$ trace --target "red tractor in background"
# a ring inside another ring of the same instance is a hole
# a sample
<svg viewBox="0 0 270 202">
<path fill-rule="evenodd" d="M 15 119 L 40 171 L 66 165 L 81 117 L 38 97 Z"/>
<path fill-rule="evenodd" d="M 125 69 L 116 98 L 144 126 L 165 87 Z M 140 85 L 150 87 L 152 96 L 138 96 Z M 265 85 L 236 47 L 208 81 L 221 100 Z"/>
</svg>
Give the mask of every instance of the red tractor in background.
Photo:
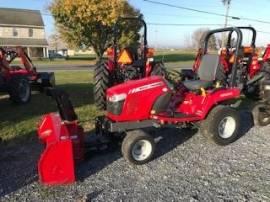
<svg viewBox="0 0 270 202">
<path fill-rule="evenodd" d="M 263 66 L 262 72 L 264 73 L 264 78 L 261 82 L 261 89 L 260 87 L 261 95 L 261 99 L 259 103 L 255 106 L 252 112 L 253 114 L 254 120 L 254 124 L 257 125 L 261 126 L 265 126 L 270 124 L 270 45 L 269 43 L 264 52 L 264 54 L 262 56 L 262 61 L 264 61 Z"/>
<path fill-rule="evenodd" d="M 106 91 L 107 102 L 106 115 L 96 118 L 96 136 L 99 137 L 99 141 L 95 141 L 92 146 L 97 145 L 102 149 L 102 144 L 106 145 L 115 140 L 123 140 L 121 148 L 124 158 L 132 164 L 143 164 L 148 162 L 153 158 L 155 147 L 155 141 L 153 137 L 145 132 L 144 129 L 150 127 L 160 128 L 165 127 L 188 128 L 194 127 L 199 128 L 202 134 L 219 145 L 227 145 L 237 140 L 241 132 L 239 111 L 233 108 L 233 105 L 241 95 L 241 89 L 239 88 L 237 76 L 238 60 L 242 42 L 242 32 L 237 28 L 224 28 L 211 31 L 207 34 L 209 38 L 212 34 L 227 31 L 235 31 L 237 35 L 236 43 L 235 58 L 229 75 L 225 73 L 223 67 L 220 62 L 220 56 L 216 54 L 203 54 L 197 73 L 199 79 L 188 80 L 183 82 L 171 83 L 161 76 L 153 76 L 135 80 L 130 80 L 124 83 L 110 88 Z M 48 92 L 56 100 L 59 110 L 59 114 L 52 113 L 44 115 L 39 123 L 38 132 L 38 136 L 46 146 L 40 158 L 38 166 L 40 181 L 45 184 L 51 185 L 71 183 L 75 181 L 75 163 L 84 159 L 84 154 L 88 148 L 85 146 L 91 144 L 85 142 L 85 135 L 66 93 L 60 90 L 53 89 Z"/>
<path fill-rule="evenodd" d="M 31 90 L 34 89 L 42 91 L 45 87 L 53 87 L 55 84 L 55 80 L 54 73 L 42 72 L 37 72 L 35 67 L 32 62 L 32 61 L 25 52 L 22 47 L 17 47 L 15 48 L 10 48 L 8 49 L 0 48 L 0 92 L 8 93 L 11 99 L 14 103 L 21 104 L 26 103 L 30 100 L 31 96 Z M 22 66 L 10 64 L 17 58 L 19 58 Z"/>
<path fill-rule="evenodd" d="M 147 37 L 147 27 L 145 21 L 140 17 L 123 17 L 118 19 L 114 26 L 114 34 L 113 47 L 108 49 L 107 52 L 108 60 L 98 65 L 95 69 L 94 80 L 95 80 L 94 93 L 94 97 L 96 105 L 100 109 L 106 109 L 106 90 L 111 87 L 118 84 L 131 80 L 138 79 L 146 77 L 153 75 L 166 75 L 163 63 L 161 62 L 154 61 L 153 57 L 154 53 L 154 49 L 148 48 Z M 118 37 L 119 39 L 119 28 L 122 22 L 126 21 L 138 21 L 143 27 L 143 42 L 140 46 L 139 50 L 134 50 L 130 47 L 123 48 L 122 50 L 119 50 Z"/>
<path fill-rule="evenodd" d="M 248 97 L 253 98 L 259 98 L 260 94 L 260 83 L 264 77 L 264 73 L 261 71 L 264 69 L 267 62 L 270 58 L 270 46 L 268 45 L 263 56 L 263 58 L 259 58 L 259 55 L 255 45 L 256 41 L 256 30 L 252 27 L 237 27 L 240 31 L 245 30 L 249 30 L 252 34 L 252 38 L 251 42 L 249 46 L 242 46 L 241 44 L 240 50 L 240 54 L 237 60 L 238 60 L 237 75 L 237 79 L 241 79 L 238 83 L 242 85 L 242 90 L 244 94 Z M 229 31 L 227 38 L 227 44 L 225 48 L 221 48 L 219 53 L 220 57 L 220 61 L 226 74 L 230 74 L 235 57 L 235 44 L 231 43 L 233 42 L 232 36 L 235 31 Z M 204 48 L 199 49 L 194 63 L 192 71 L 186 69 L 182 71 L 183 78 L 187 78 L 189 79 L 196 78 L 196 73 L 198 70 L 201 60 L 202 56 L 208 53 L 208 42 L 210 38 L 205 38 Z"/>
</svg>

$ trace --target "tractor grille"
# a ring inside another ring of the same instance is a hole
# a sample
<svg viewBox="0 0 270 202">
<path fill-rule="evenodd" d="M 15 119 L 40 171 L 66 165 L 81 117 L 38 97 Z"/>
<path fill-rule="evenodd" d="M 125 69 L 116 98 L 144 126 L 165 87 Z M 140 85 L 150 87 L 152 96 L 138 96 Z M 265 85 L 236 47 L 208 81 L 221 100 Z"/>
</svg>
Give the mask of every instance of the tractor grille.
<svg viewBox="0 0 270 202">
<path fill-rule="evenodd" d="M 107 110 L 108 112 L 116 115 L 120 115 L 121 114 L 123 105 L 125 100 L 122 100 L 118 102 L 111 102 L 107 100 Z"/>
</svg>

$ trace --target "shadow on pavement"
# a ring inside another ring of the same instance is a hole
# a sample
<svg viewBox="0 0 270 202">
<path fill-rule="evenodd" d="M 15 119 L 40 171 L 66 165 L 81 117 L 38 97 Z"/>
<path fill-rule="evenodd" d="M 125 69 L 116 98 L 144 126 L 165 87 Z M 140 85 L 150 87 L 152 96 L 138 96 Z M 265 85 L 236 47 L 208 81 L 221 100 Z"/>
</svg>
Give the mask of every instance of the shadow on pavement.
<svg viewBox="0 0 270 202">
<path fill-rule="evenodd" d="M 12 139 L 8 141 L 2 141 L 0 144 L 0 197 L 11 193 L 37 180 L 38 179 L 37 174 L 37 163 L 40 153 L 42 149 L 42 145 L 38 143 L 37 138 L 32 138 L 34 139 L 30 141 L 26 141 L 20 140 L 23 138 L 17 137 L 19 138 Z M 34 130 L 29 136 L 35 134 Z"/>
</svg>

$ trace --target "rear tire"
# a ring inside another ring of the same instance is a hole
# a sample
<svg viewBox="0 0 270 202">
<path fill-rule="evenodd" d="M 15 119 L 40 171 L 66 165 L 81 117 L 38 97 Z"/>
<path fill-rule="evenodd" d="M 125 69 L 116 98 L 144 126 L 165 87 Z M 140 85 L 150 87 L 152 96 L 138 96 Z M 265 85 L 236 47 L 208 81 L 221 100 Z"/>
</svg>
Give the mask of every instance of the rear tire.
<svg viewBox="0 0 270 202">
<path fill-rule="evenodd" d="M 200 131 L 202 135 L 219 145 L 227 145 L 237 140 L 239 136 L 240 130 L 240 117 L 238 112 L 232 108 L 231 107 L 223 106 L 217 106 L 210 112 L 205 120 L 203 120 L 200 126 Z"/>
<path fill-rule="evenodd" d="M 13 76 L 8 82 L 8 90 L 10 97 L 10 98 L 14 103 L 19 104 L 24 104 L 30 101 L 31 97 L 31 87 L 29 81 L 26 77 L 20 76 Z"/>
<path fill-rule="evenodd" d="M 122 143 L 122 148 L 121 148 L 123 156 L 127 161 L 133 164 L 140 165 L 144 164 L 148 162 L 152 159 L 155 149 L 155 142 L 153 137 L 145 133 L 144 131 L 140 130 L 136 130 L 128 132 Z"/>
<path fill-rule="evenodd" d="M 97 109 L 105 110 L 106 108 L 106 91 L 110 86 L 110 77 L 108 67 L 106 63 L 102 63 L 96 66 L 98 67 L 95 68 L 94 79 L 95 80 L 94 87 L 94 98 L 96 105 L 99 108 Z"/>
</svg>

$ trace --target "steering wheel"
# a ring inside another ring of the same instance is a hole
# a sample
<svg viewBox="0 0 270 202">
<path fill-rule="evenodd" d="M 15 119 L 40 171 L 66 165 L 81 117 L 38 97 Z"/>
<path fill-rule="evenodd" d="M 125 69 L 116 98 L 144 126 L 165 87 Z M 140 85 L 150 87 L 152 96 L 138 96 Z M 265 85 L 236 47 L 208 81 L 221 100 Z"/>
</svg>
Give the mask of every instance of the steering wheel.
<svg viewBox="0 0 270 202">
<path fill-rule="evenodd" d="M 18 55 L 18 53 L 17 52 L 12 50 L 9 50 L 5 52 L 6 56 L 7 56 L 6 59 L 10 64 Z"/>
</svg>

